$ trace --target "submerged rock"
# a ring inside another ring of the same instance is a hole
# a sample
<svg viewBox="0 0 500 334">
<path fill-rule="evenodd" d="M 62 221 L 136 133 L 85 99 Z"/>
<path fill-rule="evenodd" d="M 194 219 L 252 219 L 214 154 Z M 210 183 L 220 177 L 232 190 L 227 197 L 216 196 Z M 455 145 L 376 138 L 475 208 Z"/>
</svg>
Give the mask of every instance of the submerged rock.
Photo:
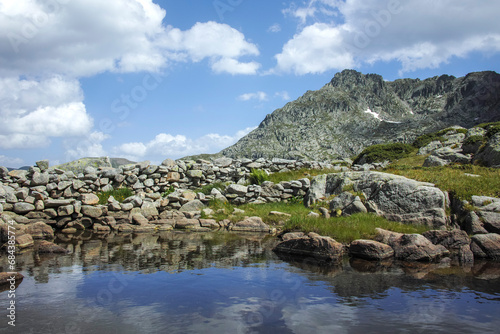
<svg viewBox="0 0 500 334">
<path fill-rule="evenodd" d="M 372 240 L 366 240 L 360 239 L 352 242 L 349 247 L 349 254 L 354 257 L 359 257 L 364 259 L 373 260 L 380 260 L 392 257 L 394 256 L 394 250 L 389 246 L 383 243 Z"/>
</svg>

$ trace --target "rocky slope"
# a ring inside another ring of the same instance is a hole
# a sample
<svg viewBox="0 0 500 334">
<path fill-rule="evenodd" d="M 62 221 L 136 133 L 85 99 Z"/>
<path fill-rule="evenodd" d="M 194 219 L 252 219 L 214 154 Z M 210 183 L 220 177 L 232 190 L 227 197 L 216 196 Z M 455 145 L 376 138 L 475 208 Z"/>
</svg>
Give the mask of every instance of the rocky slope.
<svg viewBox="0 0 500 334">
<path fill-rule="evenodd" d="M 257 128 L 234 145 L 223 150 L 220 154 L 231 157 L 304 159 L 325 160 L 353 156 L 369 145 L 388 142 L 410 142 L 420 135 L 454 125 L 458 125 L 468 128 L 480 123 L 496 121 L 500 120 L 500 74 L 491 71 L 471 73 L 461 78 L 445 75 L 424 80 L 414 79 L 402 79 L 391 82 L 385 81 L 380 75 L 372 74 L 365 75 L 353 70 L 346 70 L 336 74 L 331 81 L 319 90 L 306 92 L 303 96 L 268 115 Z"/>
</svg>

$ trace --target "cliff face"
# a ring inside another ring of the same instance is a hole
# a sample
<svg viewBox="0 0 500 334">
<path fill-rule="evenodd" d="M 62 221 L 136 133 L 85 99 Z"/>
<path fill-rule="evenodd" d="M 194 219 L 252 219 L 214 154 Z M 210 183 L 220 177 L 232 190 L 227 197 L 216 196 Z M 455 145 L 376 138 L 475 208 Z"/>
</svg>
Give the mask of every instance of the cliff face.
<svg viewBox="0 0 500 334">
<path fill-rule="evenodd" d="M 458 125 L 469 128 L 480 123 L 500 120 L 500 75 L 492 71 L 472 73 L 460 78 L 444 75 L 423 80 L 415 79 L 402 79 L 391 82 L 385 81 L 380 75 L 372 74 L 365 75 L 353 70 L 346 70 L 336 74 L 331 81 L 319 90 L 306 92 L 303 96 L 268 115 L 256 129 L 232 146 L 220 151 L 222 155 L 231 157 L 308 159 L 313 160 L 325 160 L 356 155 L 369 145 L 388 142 L 410 142 L 420 135 L 454 125 Z"/>
</svg>

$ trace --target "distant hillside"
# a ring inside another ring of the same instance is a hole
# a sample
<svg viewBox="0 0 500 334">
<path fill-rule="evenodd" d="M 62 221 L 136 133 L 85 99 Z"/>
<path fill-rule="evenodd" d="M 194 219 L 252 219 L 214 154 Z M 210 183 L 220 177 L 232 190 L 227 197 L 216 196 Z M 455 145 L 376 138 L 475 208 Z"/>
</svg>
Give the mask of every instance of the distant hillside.
<svg viewBox="0 0 500 334">
<path fill-rule="evenodd" d="M 445 75 L 424 80 L 416 79 L 402 79 L 391 82 L 385 81 L 380 75 L 374 74 L 365 75 L 353 70 L 345 70 L 336 74 L 331 81 L 319 90 L 306 92 L 303 96 L 268 115 L 256 129 L 241 139 L 234 145 L 223 150 L 218 154 L 231 157 L 268 158 L 276 157 L 297 159 L 326 160 L 354 156 L 370 145 L 388 142 L 411 142 L 419 135 L 454 125 L 458 125 L 469 128 L 480 123 L 496 121 L 500 120 L 500 75 L 493 71 L 471 73 L 461 78 Z"/>
</svg>

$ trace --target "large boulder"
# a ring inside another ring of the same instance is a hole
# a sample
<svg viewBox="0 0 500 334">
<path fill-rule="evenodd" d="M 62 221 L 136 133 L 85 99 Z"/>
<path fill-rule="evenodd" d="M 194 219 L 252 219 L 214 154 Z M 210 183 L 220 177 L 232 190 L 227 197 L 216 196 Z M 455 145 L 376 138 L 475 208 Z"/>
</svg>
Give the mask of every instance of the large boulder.
<svg viewBox="0 0 500 334">
<path fill-rule="evenodd" d="M 446 224 L 445 201 L 445 194 L 431 183 L 420 182 L 396 175 L 378 172 L 344 172 L 340 173 L 321 175 L 313 179 L 305 200 L 306 206 L 316 202 L 327 199 L 330 195 L 340 195 L 347 186 L 357 192 L 361 192 L 366 199 L 365 206 L 369 212 L 374 212 L 388 219 L 408 223 L 423 224 L 439 228 L 444 228 Z"/>
<path fill-rule="evenodd" d="M 55 166 L 54 167 L 62 170 L 69 171 L 73 171 L 75 174 L 88 172 L 89 171 L 88 167 L 96 168 L 103 167 L 112 167 L 111 161 L 110 161 L 109 157 L 102 157 L 98 158 L 84 158 L 63 164 Z"/>
<path fill-rule="evenodd" d="M 356 213 L 363 212 L 367 212 L 366 208 L 363 204 L 359 196 L 354 195 L 348 192 L 343 192 L 338 196 L 333 199 L 330 203 L 330 210 L 332 213 L 339 212 L 344 216 L 347 216 Z"/>
<path fill-rule="evenodd" d="M 394 250 L 389 246 L 383 243 L 372 240 L 366 240 L 360 239 L 352 242 L 349 247 L 349 254 L 354 257 L 358 257 L 369 260 L 380 260 L 394 256 Z"/>
<path fill-rule="evenodd" d="M 500 235 L 495 233 L 491 233 L 489 234 L 485 234 L 475 235 L 471 237 L 471 249 L 473 252 L 475 257 L 479 258 L 500 259 Z"/>
<path fill-rule="evenodd" d="M 489 167 L 500 167 L 500 131 L 491 137 L 488 141 L 486 145 L 474 156 L 474 161 L 482 164 Z"/>
<path fill-rule="evenodd" d="M 235 231 L 250 232 L 268 232 L 270 231 L 270 227 L 266 224 L 264 223 L 260 217 L 248 217 L 242 221 L 235 223 L 231 228 L 231 230 Z"/>
<path fill-rule="evenodd" d="M 192 200 L 183 205 L 179 210 L 179 211 L 184 212 L 193 212 L 200 211 L 204 208 L 204 204 L 199 200 Z"/>
<path fill-rule="evenodd" d="M 58 253 L 63 254 L 68 253 L 68 250 L 51 242 L 44 240 L 37 242 L 36 247 L 37 252 L 40 253 Z"/>
<path fill-rule="evenodd" d="M 448 249 L 453 257 L 457 258 L 460 263 L 473 263 L 474 257 L 470 247 L 470 239 L 466 232 L 462 230 L 455 229 L 450 231 L 440 230 L 435 230 L 424 232 L 422 235 L 431 241 L 435 245 L 441 245 Z"/>
<path fill-rule="evenodd" d="M 54 239 L 54 232 L 51 226 L 48 225 L 42 222 L 37 222 L 26 225 L 26 233 L 30 234 L 33 238 L 34 239 Z"/>
<path fill-rule="evenodd" d="M 341 260 L 344 248 L 342 244 L 329 237 L 321 236 L 315 233 L 310 233 L 306 236 L 290 239 L 280 242 L 273 250 L 274 252 L 288 255 L 306 257 L 313 259 L 311 260 L 328 261 L 333 261 L 337 262 Z"/>
</svg>

